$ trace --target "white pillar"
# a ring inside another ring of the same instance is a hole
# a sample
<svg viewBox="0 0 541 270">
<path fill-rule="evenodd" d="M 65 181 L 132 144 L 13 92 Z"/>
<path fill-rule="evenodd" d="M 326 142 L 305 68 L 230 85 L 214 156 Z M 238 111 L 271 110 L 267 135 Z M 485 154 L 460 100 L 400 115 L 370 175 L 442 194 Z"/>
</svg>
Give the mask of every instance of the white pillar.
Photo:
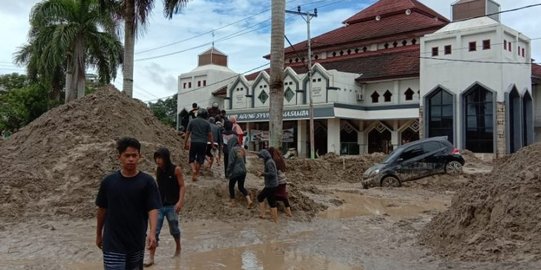
<svg viewBox="0 0 541 270">
<path fill-rule="evenodd" d="M 365 136 L 364 127 L 364 121 L 362 120 L 358 120 L 359 131 L 358 134 L 358 142 L 360 149 L 359 148 L 359 153 L 362 154 L 367 153 Z"/>
<path fill-rule="evenodd" d="M 338 118 L 332 118 L 327 120 L 327 152 L 333 152 L 336 154 L 340 154 L 340 119 Z"/>
<path fill-rule="evenodd" d="M 399 121 L 397 120 L 393 120 L 393 131 L 391 131 L 391 142 L 393 146 L 393 150 L 397 148 L 400 145 L 399 140 Z"/>
<path fill-rule="evenodd" d="M 298 120 L 297 123 L 297 150 L 299 157 L 306 157 L 307 153 L 306 144 L 307 146 L 307 121 L 305 120 Z"/>
</svg>

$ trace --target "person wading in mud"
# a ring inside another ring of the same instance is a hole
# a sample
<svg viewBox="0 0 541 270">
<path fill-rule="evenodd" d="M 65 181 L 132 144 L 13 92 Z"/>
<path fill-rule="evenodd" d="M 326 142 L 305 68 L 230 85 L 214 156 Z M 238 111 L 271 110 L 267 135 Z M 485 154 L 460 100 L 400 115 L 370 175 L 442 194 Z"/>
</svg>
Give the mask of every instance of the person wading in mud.
<svg viewBox="0 0 541 270">
<path fill-rule="evenodd" d="M 125 137 L 117 141 L 118 159 L 120 163 L 121 169 L 105 177 L 101 182 L 95 204 L 98 206 L 97 215 L 96 244 L 103 252 L 104 269 L 120 269 L 139 270 L 143 268 L 143 263 L 145 243 L 145 234 L 149 224 L 149 229 L 146 238 L 147 248 L 152 249 L 156 247 L 156 227 L 158 216 L 158 211 L 161 207 L 160 196 L 157 186 L 152 176 L 138 170 L 141 144 L 136 139 Z"/>
<path fill-rule="evenodd" d="M 206 109 L 200 109 L 197 118 L 189 122 L 186 133 L 184 147 L 187 150 L 189 150 L 189 161 L 192 171 L 192 181 L 197 181 L 199 176 L 201 167 L 204 163 L 207 145 L 208 142 L 213 142 L 213 141 L 210 123 L 206 119 L 208 115 Z M 189 139 L 192 141 L 188 144 Z"/>
<path fill-rule="evenodd" d="M 156 176 L 157 182 L 162 204 L 162 208 L 158 211 L 158 219 L 156 231 L 156 240 L 157 244 L 155 248 L 149 250 L 149 260 L 143 265 L 147 267 L 154 264 L 154 257 L 156 249 L 159 244 L 159 237 L 165 217 L 167 220 L 170 234 L 173 236 L 176 246 L 174 257 L 179 256 L 181 251 L 181 233 L 179 225 L 179 214 L 184 205 L 185 191 L 185 184 L 183 174 L 180 166 L 176 166 L 171 162 L 170 153 L 167 148 L 159 148 L 154 154 L 154 159 L 157 165 Z"/>
<path fill-rule="evenodd" d="M 229 151 L 228 143 L 231 138 L 237 138 L 235 133 L 232 129 L 232 124 L 230 121 L 226 121 L 225 123 L 224 121 L 224 131 L 222 132 L 223 146 L 222 151 L 223 149 L 224 163 L 224 174 L 227 178 L 228 171 L 228 167 Z"/>
<path fill-rule="evenodd" d="M 229 148 L 229 155 L 227 167 L 228 167 L 226 176 L 229 180 L 229 192 L 230 196 L 231 206 L 234 206 L 235 196 L 235 184 L 238 183 L 238 188 L 239 190 L 247 200 L 247 207 L 250 208 L 252 207 L 252 201 L 247 191 L 244 187 L 245 180 L 247 172 L 245 164 L 246 164 L 246 153 L 245 149 L 238 144 L 238 140 L 236 136 L 234 136 L 229 139 L 227 147 Z"/>
<path fill-rule="evenodd" d="M 286 164 L 279 150 L 271 146 L 268 150 L 274 162 L 275 162 L 278 173 L 278 186 L 274 195 L 275 195 L 277 201 L 283 201 L 285 208 L 285 212 L 287 216 L 292 217 L 291 209 L 288 197 L 287 186 L 287 179 L 285 174 L 286 170 Z"/>
<path fill-rule="evenodd" d="M 264 177 L 264 189 L 258 194 L 257 199 L 259 203 L 260 218 L 265 218 L 265 209 L 264 200 L 267 199 L 271 212 L 271 216 L 274 222 L 278 222 L 278 215 L 277 211 L 275 194 L 278 186 L 278 174 L 275 162 L 273 160 L 270 154 L 267 150 L 263 149 L 258 153 L 258 157 L 263 159 L 264 165 L 264 172 L 260 174 Z"/>
</svg>

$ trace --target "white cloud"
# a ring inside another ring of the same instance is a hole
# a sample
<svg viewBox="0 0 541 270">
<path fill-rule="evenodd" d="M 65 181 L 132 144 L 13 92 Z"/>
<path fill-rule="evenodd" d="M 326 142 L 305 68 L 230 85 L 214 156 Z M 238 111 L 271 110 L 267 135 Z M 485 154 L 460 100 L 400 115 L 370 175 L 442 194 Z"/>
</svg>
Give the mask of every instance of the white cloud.
<svg viewBox="0 0 541 270">
<path fill-rule="evenodd" d="M 156 0 L 155 7 L 145 34 L 139 37 L 135 48 L 134 97 L 144 100 L 149 100 L 172 95 L 177 91 L 176 77 L 195 68 L 197 64 L 197 55 L 209 48 L 213 36 L 208 32 L 215 28 L 215 46 L 229 56 L 229 67 L 237 72 L 244 72 L 267 63 L 262 57 L 270 52 L 270 20 L 270 1 L 250 0 L 235 0 L 231 1 L 203 0 L 191 1 L 181 13 L 176 15 L 170 20 L 163 18 L 162 1 Z M 13 52 L 26 42 L 28 27 L 28 17 L 31 7 L 40 0 L 18 0 L 16 1 L 3 1 L 0 11 L 2 22 L 0 26 L 0 35 L 5 37 L 0 44 L 0 73 L 24 72 L 24 68 L 18 68 L 12 64 Z M 341 22 L 376 0 L 359 1 L 355 0 L 288 0 L 287 8 L 295 10 L 297 5 L 302 5 L 304 11 L 318 7 L 318 17 L 312 20 L 312 37 L 342 26 Z M 541 20 L 537 19 L 541 6 L 528 9 L 502 14 L 502 22 L 510 27 L 518 30 L 531 38 L 541 37 L 535 30 L 541 29 Z M 306 39 L 306 23 L 299 16 L 289 15 L 286 18 L 286 34 L 293 44 Z M 450 5 L 456 0 L 419 0 L 446 17 L 450 18 Z M 503 10 L 534 4 L 539 1 L 531 0 L 499 1 Z M 534 58 L 541 60 L 540 40 L 533 40 L 532 45 Z M 122 74 L 120 69 L 114 83 L 118 88 L 122 87 Z M 143 51 L 183 40 L 187 40 L 173 45 L 143 53 Z M 170 56 L 141 61 L 141 59 L 176 52 Z M 238 33 L 242 35 L 224 40 Z M 242 22 L 226 26 L 245 18 Z"/>
</svg>

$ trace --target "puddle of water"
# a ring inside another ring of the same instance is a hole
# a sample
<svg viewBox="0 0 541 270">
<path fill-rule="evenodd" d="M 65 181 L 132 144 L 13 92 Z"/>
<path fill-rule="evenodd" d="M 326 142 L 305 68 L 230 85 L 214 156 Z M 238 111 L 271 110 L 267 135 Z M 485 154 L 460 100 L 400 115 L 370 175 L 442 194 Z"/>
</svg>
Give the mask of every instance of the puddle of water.
<svg viewBox="0 0 541 270">
<path fill-rule="evenodd" d="M 329 260 L 323 257 L 313 256 L 306 256 L 294 250 L 289 249 L 287 244 L 281 243 L 267 243 L 263 244 L 236 248 L 221 249 L 187 255 L 185 263 L 188 269 L 244 269 L 248 270 L 257 269 L 273 270 L 284 269 L 325 269 L 348 270 L 356 269 L 361 270 L 361 268 L 347 265 L 339 262 Z"/>
<path fill-rule="evenodd" d="M 367 196 L 367 195 L 352 193 L 338 192 L 334 194 L 344 201 L 344 204 L 335 208 L 330 208 L 320 214 L 320 217 L 324 218 L 333 219 L 348 218 L 360 216 L 379 216 L 384 215 L 393 218 L 398 218 L 413 217 L 417 216 L 425 211 L 434 210 L 444 210 L 447 208 L 445 200 L 424 200 L 422 197 L 417 200 L 389 199 Z"/>
<path fill-rule="evenodd" d="M 183 254 L 181 258 L 173 258 L 165 256 L 157 256 L 155 266 L 146 269 L 195 269 L 226 269 L 261 270 L 306 269 L 358 270 L 362 270 L 362 268 L 345 264 L 327 259 L 323 257 L 302 254 L 289 248 L 287 244 L 283 243 L 266 243 L 264 244 L 233 248 L 217 249 L 209 251 Z M 96 269 L 101 269 L 103 265 L 99 262 L 68 263 L 61 264 L 59 269 L 87 270 Z M 37 265 L 36 262 L 27 262 L 31 265 Z M 22 261 L 18 261 L 19 265 L 25 263 Z M 11 262 L 11 266 L 16 265 Z"/>
</svg>

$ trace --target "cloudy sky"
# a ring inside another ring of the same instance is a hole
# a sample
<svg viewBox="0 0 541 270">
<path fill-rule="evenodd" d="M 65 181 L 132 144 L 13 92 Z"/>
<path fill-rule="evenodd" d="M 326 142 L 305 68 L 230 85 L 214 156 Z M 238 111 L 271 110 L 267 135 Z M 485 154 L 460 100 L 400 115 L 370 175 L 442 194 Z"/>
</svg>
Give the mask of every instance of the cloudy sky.
<svg viewBox="0 0 541 270">
<path fill-rule="evenodd" d="M 181 13 L 176 15 L 170 20 L 164 19 L 162 11 L 162 1 L 156 0 L 152 16 L 144 34 L 139 37 L 135 48 L 134 97 L 146 101 L 152 101 L 172 95 L 177 91 L 176 79 L 179 74 L 188 72 L 196 67 L 198 54 L 209 48 L 214 40 L 215 46 L 229 56 L 229 67 L 239 73 L 244 73 L 269 62 L 261 57 L 270 51 L 270 1 L 254 0 L 232 0 L 228 1 L 210 0 L 192 0 Z M 0 74 L 16 72 L 24 73 L 25 69 L 12 63 L 14 51 L 26 42 L 29 27 L 28 18 L 31 7 L 41 0 L 2 0 L 0 15 L 2 22 L 0 26 L 0 34 L 3 38 L 0 44 Z M 295 9 L 300 4 L 305 11 L 318 8 L 318 17 L 312 20 L 312 36 L 316 36 L 341 26 L 341 22 L 377 0 L 287 0 L 287 9 Z M 532 38 L 532 54 L 534 59 L 541 60 L 541 34 L 539 30 L 541 26 L 541 6 L 502 14 L 502 22 Z M 294 43 L 304 40 L 306 36 L 306 24 L 300 17 L 293 15 L 286 15 L 286 36 Z M 419 0 L 446 17 L 450 18 L 450 5 L 457 0 Z M 499 0 L 502 11 L 540 3 L 540 0 Z M 121 71 L 113 83 L 120 89 L 122 85 Z"/>
</svg>

